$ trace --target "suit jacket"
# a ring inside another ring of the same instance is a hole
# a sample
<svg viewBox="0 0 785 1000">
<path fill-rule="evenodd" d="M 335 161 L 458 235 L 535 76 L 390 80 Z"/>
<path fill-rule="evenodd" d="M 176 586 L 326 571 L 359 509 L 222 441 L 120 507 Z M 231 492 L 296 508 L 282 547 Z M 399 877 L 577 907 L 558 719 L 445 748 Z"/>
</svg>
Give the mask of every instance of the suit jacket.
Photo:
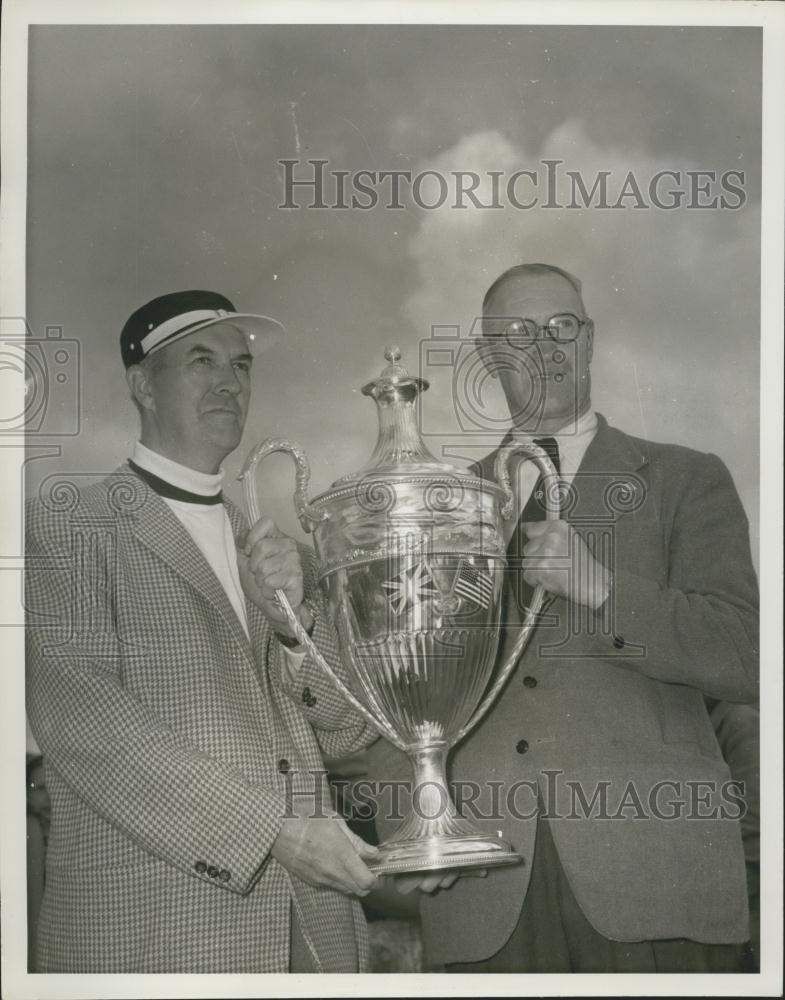
<svg viewBox="0 0 785 1000">
<path fill-rule="evenodd" d="M 723 784 L 731 779 L 708 716 L 703 695 L 736 703 L 755 701 L 757 690 L 757 584 L 751 561 L 746 517 L 727 469 L 716 456 L 633 438 L 611 427 L 600 417 L 598 430 L 585 455 L 566 503 L 566 517 L 601 562 L 613 568 L 614 584 L 609 602 L 597 613 L 557 598 L 549 605 L 511 679 L 487 717 L 451 754 L 451 781 L 481 783 L 484 793 L 473 803 L 464 787 L 464 813 L 489 831 L 501 831 L 524 860 L 517 866 L 490 870 L 486 879 L 462 878 L 451 889 L 423 897 L 421 907 L 426 950 L 430 962 L 479 961 L 496 953 L 511 935 L 527 890 L 537 831 L 536 799 L 542 800 L 560 858 L 577 901 L 594 927 L 607 938 L 628 941 L 683 937 L 709 943 L 742 942 L 749 934 L 738 797 Z M 408 777 L 404 761 L 387 743 L 368 752 L 373 777 Z M 503 623 L 499 660 L 506 659 L 520 619 Z M 494 452 L 480 463 L 481 474 L 492 479 Z M 394 828 L 381 816 L 376 820 L 384 836 Z"/>
<path fill-rule="evenodd" d="M 307 656 L 300 670 L 296 689 L 281 670 L 282 650 L 263 614 L 247 603 L 250 642 L 217 578 L 174 513 L 125 465 L 104 481 L 79 491 L 65 481 L 27 507 L 27 707 L 32 729 L 44 755 L 53 813 L 38 937 L 37 971 L 71 972 L 288 972 L 290 913 L 292 904 L 318 971 L 353 971 L 366 965 L 366 926 L 359 903 L 329 888 L 313 888 L 288 873 L 269 853 L 294 796 L 319 794 L 329 806 L 321 753 L 339 757 L 366 745 L 372 734 Z M 314 641 L 337 664 L 333 630 L 317 617 Z M 225 500 L 236 537 L 248 528 L 242 514 Z"/>
<path fill-rule="evenodd" d="M 733 778 L 743 790 L 745 812 L 741 820 L 741 831 L 745 857 L 750 918 L 750 938 L 748 951 L 749 971 L 759 971 L 760 954 L 760 721 L 757 706 L 718 702 L 710 708 L 710 717 L 724 758 L 727 762 Z"/>
</svg>

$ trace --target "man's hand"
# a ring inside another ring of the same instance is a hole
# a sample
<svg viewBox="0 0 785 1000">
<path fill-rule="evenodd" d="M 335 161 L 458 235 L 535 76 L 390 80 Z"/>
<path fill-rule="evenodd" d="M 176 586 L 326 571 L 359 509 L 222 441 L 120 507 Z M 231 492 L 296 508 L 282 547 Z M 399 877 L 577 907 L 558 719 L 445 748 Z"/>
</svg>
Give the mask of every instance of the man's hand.
<svg viewBox="0 0 785 1000">
<path fill-rule="evenodd" d="M 531 586 L 542 585 L 551 593 L 573 602 L 597 610 L 607 599 L 610 592 L 612 577 L 611 571 L 593 557 L 580 535 L 565 520 L 525 522 L 522 527 L 528 539 L 523 551 L 524 559 L 536 561 L 530 569 L 524 564 L 524 578 Z"/>
<path fill-rule="evenodd" d="M 294 635 L 283 612 L 275 599 L 275 590 L 282 589 L 303 626 L 308 630 L 313 623 L 313 619 L 307 608 L 303 606 L 303 575 L 300 557 L 295 541 L 279 531 L 271 518 L 264 516 L 248 532 L 243 548 L 238 550 L 238 568 L 241 582 L 246 595 L 265 615 L 278 631 L 290 636 Z"/>
<path fill-rule="evenodd" d="M 415 873 L 407 875 L 395 876 L 395 885 L 398 892 L 402 894 L 408 894 L 416 889 L 430 894 L 439 889 L 446 889 L 453 885 L 456 880 L 461 877 L 484 877 L 488 874 L 486 869 L 472 869 L 465 871 L 439 871 L 428 874 Z"/>
<path fill-rule="evenodd" d="M 351 895 L 366 896 L 377 882 L 376 877 L 368 868 L 362 859 L 373 860 L 378 854 L 378 848 L 366 843 L 350 831 L 339 816 L 299 817 L 284 819 L 279 833 L 271 849 L 272 856 L 290 872 L 313 886 L 327 886 Z"/>
</svg>

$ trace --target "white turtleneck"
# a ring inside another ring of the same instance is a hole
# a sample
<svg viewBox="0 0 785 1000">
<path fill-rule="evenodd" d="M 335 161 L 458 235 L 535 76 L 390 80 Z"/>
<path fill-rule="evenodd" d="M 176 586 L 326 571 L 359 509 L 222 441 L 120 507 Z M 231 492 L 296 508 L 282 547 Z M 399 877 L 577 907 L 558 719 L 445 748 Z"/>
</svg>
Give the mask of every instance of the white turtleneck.
<svg viewBox="0 0 785 1000">
<path fill-rule="evenodd" d="M 219 580 L 247 635 L 248 628 L 244 593 L 240 583 L 234 538 L 226 509 L 222 503 L 210 504 L 193 503 L 161 497 L 191 536 Z M 134 448 L 132 459 L 141 468 L 181 489 L 206 496 L 215 496 L 220 492 L 224 473 L 207 474 L 182 465 L 153 451 L 138 441 Z"/>
</svg>

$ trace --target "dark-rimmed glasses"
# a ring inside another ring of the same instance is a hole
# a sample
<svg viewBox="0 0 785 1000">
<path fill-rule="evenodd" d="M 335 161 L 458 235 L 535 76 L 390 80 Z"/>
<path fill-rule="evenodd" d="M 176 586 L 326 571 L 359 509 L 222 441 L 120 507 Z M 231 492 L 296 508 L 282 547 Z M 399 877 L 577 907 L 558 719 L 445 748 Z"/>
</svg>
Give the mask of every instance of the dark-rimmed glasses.
<svg viewBox="0 0 785 1000">
<path fill-rule="evenodd" d="M 582 319 L 571 313 L 556 313 L 542 326 L 529 318 L 484 316 L 483 321 L 483 329 L 486 336 L 496 337 L 503 336 L 511 340 L 525 343 L 534 342 L 548 338 L 557 343 L 570 343 L 575 341 L 579 335 L 582 327 L 591 323 L 590 319 Z"/>
</svg>

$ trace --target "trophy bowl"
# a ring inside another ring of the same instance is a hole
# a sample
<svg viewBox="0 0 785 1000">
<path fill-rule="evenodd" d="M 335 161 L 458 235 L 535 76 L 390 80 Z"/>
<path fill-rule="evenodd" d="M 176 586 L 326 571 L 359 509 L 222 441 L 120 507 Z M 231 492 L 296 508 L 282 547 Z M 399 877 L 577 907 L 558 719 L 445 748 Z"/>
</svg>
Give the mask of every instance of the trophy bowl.
<svg viewBox="0 0 785 1000">
<path fill-rule="evenodd" d="M 515 863 L 521 859 L 503 839 L 492 837 L 459 814 L 450 796 L 446 772 L 447 754 L 484 716 L 513 670 L 536 623 L 545 592 L 536 587 L 506 663 L 496 664 L 506 560 L 503 521 L 511 517 L 513 498 L 507 465 L 513 452 L 535 461 L 545 480 L 546 519 L 558 517 L 558 477 L 545 452 L 535 444 L 514 441 L 498 450 L 494 483 L 437 460 L 425 447 L 417 425 L 418 396 L 429 384 L 409 374 L 401 364 L 398 348 L 386 349 L 387 367 L 361 390 L 377 402 L 379 439 L 367 467 L 335 482 L 329 490 L 309 501 L 307 495 L 310 467 L 300 446 L 278 438 L 264 441 L 251 451 L 240 475 L 251 524 L 260 516 L 254 485 L 256 466 L 268 453 L 289 452 L 296 464 L 295 508 L 305 531 L 313 532 L 320 587 L 337 633 L 348 685 L 331 669 L 295 617 L 282 591 L 276 594 L 295 634 L 353 706 L 389 741 L 407 753 L 413 768 L 412 805 L 406 817 L 369 867 L 378 874 L 479 867 Z"/>
</svg>

